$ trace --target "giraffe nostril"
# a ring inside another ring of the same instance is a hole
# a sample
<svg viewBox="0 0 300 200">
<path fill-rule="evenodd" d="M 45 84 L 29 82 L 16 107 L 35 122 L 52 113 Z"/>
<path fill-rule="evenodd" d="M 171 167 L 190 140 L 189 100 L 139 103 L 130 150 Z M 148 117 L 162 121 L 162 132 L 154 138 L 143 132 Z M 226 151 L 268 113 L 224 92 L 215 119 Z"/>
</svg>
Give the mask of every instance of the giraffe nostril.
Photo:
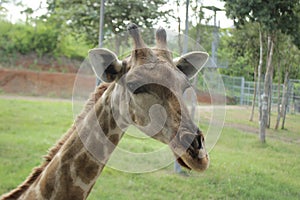
<svg viewBox="0 0 300 200">
<path fill-rule="evenodd" d="M 201 130 L 197 129 L 197 139 L 196 137 L 198 144 L 199 144 L 198 149 L 203 149 L 204 147 L 204 137 Z"/>
<path fill-rule="evenodd" d="M 203 147 L 201 135 L 200 136 L 196 136 L 198 137 L 196 138 L 198 143 L 198 149 L 202 149 Z"/>
<path fill-rule="evenodd" d="M 185 132 L 183 133 L 180 138 L 181 144 L 187 149 L 190 154 L 191 150 L 193 153 L 198 152 L 198 150 L 200 150 L 204 148 L 204 138 L 202 132 L 198 129 L 193 132 L 195 133 Z"/>
<path fill-rule="evenodd" d="M 197 129 L 197 135 L 202 136 L 203 136 L 202 131 L 199 129 Z"/>
<path fill-rule="evenodd" d="M 200 145 L 202 144 L 198 141 L 202 140 L 198 138 L 200 137 L 200 136 L 193 134 L 184 134 L 181 138 L 181 144 L 187 149 L 193 150 L 200 149 L 199 145 Z"/>
</svg>

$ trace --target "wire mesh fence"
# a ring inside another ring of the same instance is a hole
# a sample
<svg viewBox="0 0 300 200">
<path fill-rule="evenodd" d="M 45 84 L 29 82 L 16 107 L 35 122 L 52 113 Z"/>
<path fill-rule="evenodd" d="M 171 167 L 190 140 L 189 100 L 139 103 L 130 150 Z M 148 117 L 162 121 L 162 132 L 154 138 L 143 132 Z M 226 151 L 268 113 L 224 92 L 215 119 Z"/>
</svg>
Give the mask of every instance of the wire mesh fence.
<svg viewBox="0 0 300 200">
<path fill-rule="evenodd" d="M 243 105 L 252 105 L 256 85 L 254 81 L 246 81 L 244 77 L 236 77 L 224 75 L 221 75 L 225 87 L 226 95 L 227 99 L 233 99 L 232 104 Z M 300 113 L 300 80 L 290 79 L 288 82 L 286 90 L 287 90 L 287 100 L 288 104 L 287 111 L 291 113 Z M 281 105 L 284 88 L 284 84 L 277 85 L 277 83 L 273 83 L 271 87 L 271 102 L 272 108 L 277 108 L 278 104 Z M 206 91 L 206 88 L 204 76 L 199 76 L 198 82 L 198 86 L 202 91 Z M 261 82 L 261 91 L 257 93 L 255 100 L 255 105 L 258 106 L 260 97 L 263 93 L 263 84 L 265 83 Z M 217 81 L 216 84 L 220 84 Z M 216 88 L 219 86 L 215 86 Z"/>
</svg>

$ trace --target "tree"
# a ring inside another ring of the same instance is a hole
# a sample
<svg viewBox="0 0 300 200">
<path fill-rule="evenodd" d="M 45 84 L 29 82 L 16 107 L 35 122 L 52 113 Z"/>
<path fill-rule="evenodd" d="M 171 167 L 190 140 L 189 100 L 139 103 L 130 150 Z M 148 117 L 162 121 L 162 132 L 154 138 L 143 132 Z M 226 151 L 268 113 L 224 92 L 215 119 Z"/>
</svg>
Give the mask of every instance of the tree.
<svg viewBox="0 0 300 200">
<path fill-rule="evenodd" d="M 260 27 L 259 28 L 259 63 L 257 68 L 255 68 L 255 74 L 254 79 L 255 85 L 253 99 L 252 104 L 252 108 L 250 118 L 250 119 L 248 120 L 253 121 L 254 111 L 255 106 L 255 102 L 257 94 L 258 94 L 259 98 L 258 97 L 259 101 L 259 120 L 261 119 L 262 111 L 262 104 L 260 96 L 261 94 L 261 76 L 262 72 L 263 56 L 263 38 L 262 33 Z M 256 77 L 257 74 L 257 79 Z"/>
<path fill-rule="evenodd" d="M 279 47 L 278 48 L 282 49 L 280 57 L 285 57 L 284 61 L 280 62 L 283 69 L 283 75 L 285 76 L 282 76 L 283 80 L 283 86 L 282 97 L 280 102 L 280 106 L 278 106 L 278 113 L 276 122 L 275 127 L 275 129 L 278 129 L 280 122 L 280 121 L 282 117 L 282 122 L 281 129 L 285 129 L 285 120 L 288 104 L 288 100 L 291 94 L 291 90 L 290 79 L 291 76 L 295 76 L 299 67 L 297 63 L 299 63 L 299 50 L 292 42 L 290 37 L 283 35 L 281 35 L 281 43 Z"/>
<path fill-rule="evenodd" d="M 259 49 L 258 51 L 259 43 L 259 39 L 257 33 L 259 29 L 258 24 L 254 23 L 248 23 L 243 26 L 243 29 L 232 29 L 224 30 L 221 35 L 218 57 L 222 60 L 228 59 L 229 68 L 224 69 L 220 69 L 220 73 L 233 76 L 243 76 L 248 81 L 253 81 L 255 77 L 254 74 L 254 70 L 257 65 L 257 61 L 259 58 Z M 227 51 L 223 53 L 223 51 Z"/>
<path fill-rule="evenodd" d="M 283 116 L 283 112 L 285 109 L 285 102 L 287 91 L 287 85 L 289 74 L 290 63 L 289 61 L 291 57 L 290 53 L 292 44 L 287 36 L 281 34 L 278 36 L 277 55 L 278 59 L 277 66 L 278 92 L 278 97 L 277 112 L 277 117 L 275 125 L 275 130 L 277 130 L 278 129 L 281 118 Z M 281 78 L 282 72 L 281 68 L 283 67 L 284 69 L 284 88 L 283 88 L 281 101 L 279 100 L 280 98 L 282 77 Z M 282 57 L 286 57 L 285 58 L 282 62 L 281 59 Z"/>
<path fill-rule="evenodd" d="M 258 77 L 257 81 L 258 81 L 257 87 L 257 91 L 259 95 L 259 121 L 261 120 L 262 116 L 262 105 L 261 90 L 262 86 L 261 88 L 262 71 L 263 59 L 263 34 L 261 29 L 259 29 L 259 33 L 260 49 L 258 69 Z"/>
<path fill-rule="evenodd" d="M 181 35 L 181 19 L 179 15 L 175 16 L 176 15 L 173 15 L 174 19 L 175 17 L 178 25 L 177 29 L 178 33 L 178 41 L 177 41 L 179 48 L 179 52 L 180 54 L 182 53 L 182 49 L 181 38 L 182 40 L 180 33 Z M 181 6 L 180 0 L 176 0 L 176 4 L 177 14 L 179 14 Z"/>
<path fill-rule="evenodd" d="M 260 139 L 264 144 L 265 140 L 265 132 L 268 122 L 269 115 L 268 111 L 270 106 L 268 99 L 270 95 L 270 87 L 272 83 L 273 69 L 272 61 L 277 34 L 280 32 L 289 35 L 293 38 L 294 43 L 300 47 L 300 42 L 296 40 L 299 38 L 298 31 L 299 33 L 299 17 L 296 12 L 299 7 L 299 1 L 297 0 L 284 1 L 280 0 L 267 1 L 255 0 L 250 1 L 246 0 L 225 0 L 225 8 L 228 16 L 233 19 L 235 24 L 238 28 L 244 24 L 249 21 L 256 22 L 260 24 L 263 32 L 267 33 L 267 43 L 266 66 L 266 70 L 264 84 L 264 91 L 262 99 L 262 115 L 260 121 Z"/>
<path fill-rule="evenodd" d="M 161 11 L 160 7 L 166 3 L 166 0 L 131 0 L 127 1 L 111 0 L 105 2 L 104 32 L 104 37 L 108 37 L 112 34 L 116 35 L 126 31 L 126 23 L 133 22 L 144 28 L 152 28 L 152 25 L 160 19 L 168 16 L 169 11 Z M 88 41 L 89 39 L 95 46 L 98 40 L 99 14 L 100 3 L 96 0 L 47 0 L 48 5 L 49 15 L 57 21 L 64 22 L 71 28 L 73 32 L 82 33 L 86 33 Z M 116 40 L 116 46 L 120 46 L 119 41 Z"/>
<path fill-rule="evenodd" d="M 195 0 L 195 2 L 191 2 L 191 5 L 195 20 L 196 20 L 196 42 L 199 43 L 200 43 L 201 38 L 200 29 L 201 22 L 204 18 L 204 13 L 202 7 L 202 3 L 200 4 L 201 1 Z"/>
</svg>

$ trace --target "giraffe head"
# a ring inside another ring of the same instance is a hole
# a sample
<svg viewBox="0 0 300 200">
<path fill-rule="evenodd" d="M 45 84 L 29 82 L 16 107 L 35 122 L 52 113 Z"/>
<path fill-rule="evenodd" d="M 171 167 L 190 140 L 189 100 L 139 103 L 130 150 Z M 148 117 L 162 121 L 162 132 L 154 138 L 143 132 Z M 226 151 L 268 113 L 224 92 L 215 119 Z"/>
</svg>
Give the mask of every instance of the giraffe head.
<svg viewBox="0 0 300 200">
<path fill-rule="evenodd" d="M 133 40 L 134 47 L 130 56 L 121 61 L 118 58 L 114 53 L 107 49 L 93 49 L 89 51 L 89 57 L 92 67 L 98 78 L 105 82 L 113 82 L 115 86 L 111 93 L 111 104 L 114 115 L 114 118 L 120 127 L 126 127 L 132 124 L 139 128 L 148 135 L 164 143 L 168 144 L 180 164 L 185 167 L 197 171 L 203 171 L 209 166 L 209 159 L 205 147 L 204 136 L 200 130 L 194 123 L 189 115 L 187 107 L 183 100 L 183 94 L 186 89 L 190 87 L 189 79 L 193 77 L 206 62 L 208 58 L 208 54 L 203 52 L 192 52 L 184 55 L 178 58 L 173 59 L 172 54 L 167 47 L 166 32 L 163 28 L 159 28 L 156 33 L 156 46 L 152 48 L 146 46 L 139 32 L 138 27 L 134 24 L 128 25 L 128 31 Z"/>
</svg>

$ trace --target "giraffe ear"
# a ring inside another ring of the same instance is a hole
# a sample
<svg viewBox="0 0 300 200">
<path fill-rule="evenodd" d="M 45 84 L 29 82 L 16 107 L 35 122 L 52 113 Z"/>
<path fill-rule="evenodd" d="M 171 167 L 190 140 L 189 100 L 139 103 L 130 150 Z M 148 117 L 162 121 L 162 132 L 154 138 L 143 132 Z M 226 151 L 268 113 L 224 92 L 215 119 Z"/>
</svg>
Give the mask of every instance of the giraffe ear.
<svg viewBox="0 0 300 200">
<path fill-rule="evenodd" d="M 91 49 L 89 52 L 89 59 L 92 66 L 92 68 L 96 76 L 101 80 L 105 82 L 111 82 L 117 79 L 121 75 L 122 71 L 122 63 L 113 52 L 107 49 L 101 48 L 94 48 L 96 49 Z"/>
<path fill-rule="evenodd" d="M 180 57 L 174 59 L 173 61 L 174 63 L 177 67 L 180 70 L 190 79 L 192 78 L 201 70 L 208 60 L 209 55 L 205 52 L 198 51 L 194 51 L 183 55 Z"/>
</svg>

